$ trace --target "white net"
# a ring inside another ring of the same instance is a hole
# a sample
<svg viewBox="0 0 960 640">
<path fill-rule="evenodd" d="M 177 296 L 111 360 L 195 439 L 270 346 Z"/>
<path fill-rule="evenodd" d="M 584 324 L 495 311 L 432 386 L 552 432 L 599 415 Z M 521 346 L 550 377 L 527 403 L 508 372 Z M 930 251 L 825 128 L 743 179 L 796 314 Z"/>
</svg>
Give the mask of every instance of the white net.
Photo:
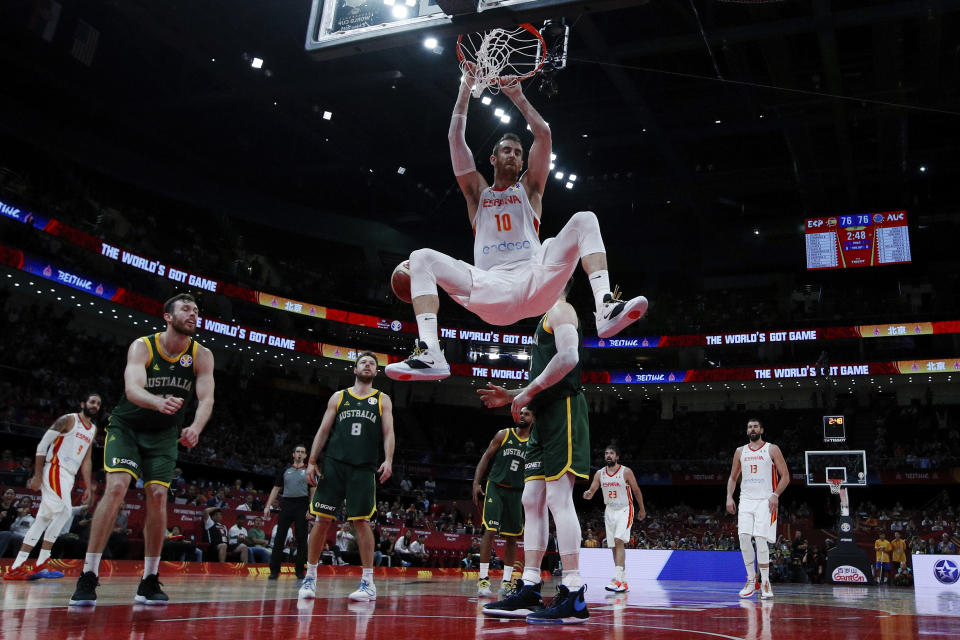
<svg viewBox="0 0 960 640">
<path fill-rule="evenodd" d="M 485 89 L 494 94 L 498 93 L 502 86 L 510 86 L 535 74 L 544 63 L 545 47 L 542 37 L 531 25 L 521 25 L 512 29 L 497 28 L 485 33 L 464 34 L 458 40 L 458 55 L 461 70 L 472 83 L 471 91 L 474 97 L 478 99 Z"/>
</svg>

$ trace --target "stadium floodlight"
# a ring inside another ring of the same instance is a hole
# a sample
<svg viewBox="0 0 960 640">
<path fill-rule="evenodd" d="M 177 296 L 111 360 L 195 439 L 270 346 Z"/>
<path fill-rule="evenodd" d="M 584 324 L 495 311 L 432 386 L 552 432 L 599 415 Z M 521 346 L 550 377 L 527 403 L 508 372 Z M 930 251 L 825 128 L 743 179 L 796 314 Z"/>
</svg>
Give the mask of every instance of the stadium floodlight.
<svg viewBox="0 0 960 640">
<path fill-rule="evenodd" d="M 260 58 L 258 57 L 254 57 L 251 61 L 251 67 L 255 69 L 261 69 L 263 65 L 264 61 Z"/>
</svg>

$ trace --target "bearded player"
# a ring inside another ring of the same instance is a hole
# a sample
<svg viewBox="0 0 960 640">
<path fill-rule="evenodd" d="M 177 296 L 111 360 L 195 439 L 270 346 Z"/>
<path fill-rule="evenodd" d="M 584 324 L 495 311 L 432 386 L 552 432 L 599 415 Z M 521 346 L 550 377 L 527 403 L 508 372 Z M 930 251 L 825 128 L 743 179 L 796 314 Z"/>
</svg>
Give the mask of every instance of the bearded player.
<svg viewBox="0 0 960 640">
<path fill-rule="evenodd" d="M 728 480 L 726 507 L 729 514 L 738 514 L 738 509 L 733 499 L 738 476 L 742 476 L 740 491 L 738 523 L 738 533 L 747 575 L 747 583 L 738 595 L 743 598 L 752 596 L 756 590 L 755 559 L 761 578 L 761 599 L 774 598 L 769 578 L 769 551 L 768 544 L 776 541 L 777 510 L 780 497 L 790 482 L 790 477 L 783 454 L 778 446 L 763 440 L 763 427 L 759 419 L 753 418 L 747 422 L 748 444 L 737 449 L 734 455 L 731 472 Z"/>
<path fill-rule="evenodd" d="M 453 112 L 448 137 L 454 174 L 466 200 L 468 218 L 475 237 L 473 265 L 430 249 L 419 249 L 410 254 L 410 287 L 419 336 L 412 356 L 405 361 L 386 366 L 385 373 L 393 380 L 442 380 L 451 373 L 438 341 L 437 313 L 439 309 L 438 286 L 444 289 L 453 299 L 491 325 L 504 326 L 546 313 L 555 303 L 579 262 L 588 275 L 596 304 L 595 317 L 598 337 L 613 336 L 646 313 L 648 301 L 643 295 L 624 302 L 610 287 L 605 248 L 596 214 L 585 210 L 574 214 L 557 235 L 541 244 L 539 237 L 543 196 L 551 166 L 551 132 L 547 123 L 525 97 L 518 83 L 501 89 L 523 114 L 534 136 L 528 159 L 528 169 L 524 171 L 524 150 L 518 136 L 507 132 L 493 147 L 489 160 L 494 174 L 492 186 L 477 169 L 464 135 L 472 80 L 464 78 Z"/>
</svg>

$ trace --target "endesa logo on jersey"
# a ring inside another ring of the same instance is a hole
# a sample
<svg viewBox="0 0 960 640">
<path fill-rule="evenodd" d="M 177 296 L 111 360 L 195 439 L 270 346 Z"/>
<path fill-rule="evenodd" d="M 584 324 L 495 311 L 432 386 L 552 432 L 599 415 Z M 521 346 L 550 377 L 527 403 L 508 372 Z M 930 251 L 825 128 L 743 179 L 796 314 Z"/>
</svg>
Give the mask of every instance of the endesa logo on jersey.
<svg viewBox="0 0 960 640">
<path fill-rule="evenodd" d="M 857 583 L 869 583 L 870 581 L 864 573 L 858 568 L 848 565 L 839 565 L 832 573 L 831 577 L 834 582 Z"/>
<path fill-rule="evenodd" d="M 532 250 L 532 245 L 529 240 L 522 240 L 524 241 L 512 242 L 503 241 L 497 244 L 486 245 L 482 248 L 482 252 L 484 255 L 488 255 L 492 253 L 509 253 L 517 251 Z"/>
</svg>

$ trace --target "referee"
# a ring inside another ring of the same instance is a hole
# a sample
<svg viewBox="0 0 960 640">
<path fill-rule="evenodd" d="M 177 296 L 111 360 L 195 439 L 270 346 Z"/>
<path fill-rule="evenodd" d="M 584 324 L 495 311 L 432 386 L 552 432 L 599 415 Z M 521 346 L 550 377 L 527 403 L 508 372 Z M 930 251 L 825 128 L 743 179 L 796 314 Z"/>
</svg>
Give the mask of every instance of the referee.
<svg viewBox="0 0 960 640">
<path fill-rule="evenodd" d="M 305 475 L 306 467 L 304 460 L 308 454 L 304 445 L 297 445 L 292 452 L 293 463 L 276 477 L 273 487 L 264 509 L 264 517 L 270 517 L 270 509 L 280 494 L 279 508 L 280 512 L 270 562 L 270 580 L 279 578 L 284 546 L 290 526 L 294 526 L 297 545 L 297 555 L 295 567 L 297 578 L 302 580 L 305 575 L 305 567 L 307 548 L 307 532 L 306 515 L 311 491 Z"/>
</svg>

